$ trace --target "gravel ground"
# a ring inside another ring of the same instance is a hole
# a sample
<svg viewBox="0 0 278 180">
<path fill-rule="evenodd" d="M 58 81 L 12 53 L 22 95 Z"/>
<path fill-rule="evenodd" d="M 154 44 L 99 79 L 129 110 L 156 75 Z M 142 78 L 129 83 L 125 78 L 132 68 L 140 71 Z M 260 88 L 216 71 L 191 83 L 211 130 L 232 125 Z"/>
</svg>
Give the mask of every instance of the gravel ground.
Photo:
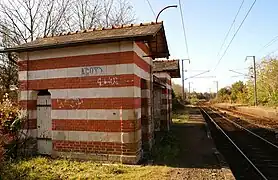
<svg viewBox="0 0 278 180">
<path fill-rule="evenodd" d="M 253 115 L 245 113 L 243 113 L 231 108 L 226 108 L 228 107 L 227 105 L 225 106 L 220 104 L 216 104 L 215 108 L 221 108 L 221 111 L 224 112 L 228 112 L 232 115 L 236 116 L 242 119 L 247 122 L 250 127 L 252 127 L 253 124 L 253 127 L 257 126 L 259 127 L 266 128 L 273 131 L 278 131 L 278 121 L 276 120 L 264 117 L 265 118 L 259 117 L 257 117 Z"/>
<path fill-rule="evenodd" d="M 178 157 L 179 163 L 177 167 L 172 169 L 170 175 L 170 179 L 178 179 L 201 180 L 230 180 L 235 179 L 229 167 L 224 167 L 222 162 L 225 162 L 221 156 L 216 156 L 216 149 L 212 139 L 208 138 L 206 124 L 198 108 L 192 107 L 188 107 L 187 111 L 189 112 L 189 120 L 182 123 L 176 124 L 173 125 L 172 129 L 179 138 L 181 150 Z"/>
<path fill-rule="evenodd" d="M 180 168 L 173 170 L 171 174 L 171 178 L 172 180 L 177 179 L 181 179 L 200 180 L 221 180 L 234 179 L 234 177 L 232 176 L 228 177 L 227 172 L 226 172 L 221 169 L 209 169 L 191 168 Z"/>
<path fill-rule="evenodd" d="M 273 143 L 277 145 L 278 145 L 278 125 L 277 121 L 270 119 L 255 117 L 253 116 L 237 112 L 237 111 L 224 108 L 219 109 L 219 107 L 216 107 L 223 115 L 227 117 L 231 120 L 248 129 L 264 138 Z"/>
</svg>

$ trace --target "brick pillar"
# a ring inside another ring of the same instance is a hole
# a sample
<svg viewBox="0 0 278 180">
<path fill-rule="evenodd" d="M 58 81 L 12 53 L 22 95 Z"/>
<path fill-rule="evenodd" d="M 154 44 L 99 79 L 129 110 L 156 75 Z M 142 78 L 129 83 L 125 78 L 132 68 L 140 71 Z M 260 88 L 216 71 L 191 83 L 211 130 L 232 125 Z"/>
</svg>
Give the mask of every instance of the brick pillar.
<svg viewBox="0 0 278 180">
<path fill-rule="evenodd" d="M 150 81 L 144 80 L 146 79 L 141 79 L 141 90 L 142 94 L 141 103 L 141 113 L 142 131 L 142 143 L 143 151 L 147 152 L 150 151 L 151 147 L 152 147 L 153 131 L 152 119 L 151 100 L 151 85 Z"/>
<path fill-rule="evenodd" d="M 168 99 L 169 90 L 165 88 L 165 89 L 162 90 L 162 100 L 161 107 L 162 105 L 161 112 L 161 130 L 165 130 L 163 131 L 169 130 L 169 97 Z"/>
<path fill-rule="evenodd" d="M 172 90 L 171 88 L 169 95 L 169 103 L 170 109 L 170 113 L 169 118 L 170 116 L 169 122 L 170 120 L 170 126 L 172 123 Z"/>
<path fill-rule="evenodd" d="M 160 131 L 160 127 L 161 115 L 161 106 L 162 108 L 161 102 L 161 98 L 162 90 L 161 88 L 156 86 L 155 88 L 154 86 L 153 96 L 154 102 L 153 100 L 154 105 L 153 103 L 154 113 L 153 112 L 154 123 L 154 130 L 156 131 Z"/>
</svg>

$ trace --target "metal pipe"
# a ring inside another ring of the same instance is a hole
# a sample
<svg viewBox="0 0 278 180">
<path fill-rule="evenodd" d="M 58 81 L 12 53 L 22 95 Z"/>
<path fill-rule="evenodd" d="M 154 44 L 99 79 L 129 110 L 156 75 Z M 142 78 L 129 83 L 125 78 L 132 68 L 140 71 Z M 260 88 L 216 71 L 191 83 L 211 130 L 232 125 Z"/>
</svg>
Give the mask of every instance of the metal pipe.
<svg viewBox="0 0 278 180">
<path fill-rule="evenodd" d="M 169 5 L 171 6 L 167 6 L 162 9 L 158 14 L 156 18 L 156 24 L 157 22 L 159 17 L 161 13 L 165 10 L 169 8 L 175 7 L 176 8 L 179 6 L 175 5 Z"/>
</svg>

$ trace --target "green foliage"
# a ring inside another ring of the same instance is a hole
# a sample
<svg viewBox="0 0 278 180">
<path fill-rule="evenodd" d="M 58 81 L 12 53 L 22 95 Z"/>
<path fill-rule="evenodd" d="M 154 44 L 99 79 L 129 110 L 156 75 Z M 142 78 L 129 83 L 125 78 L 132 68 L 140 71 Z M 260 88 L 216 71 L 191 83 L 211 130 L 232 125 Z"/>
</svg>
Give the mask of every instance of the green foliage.
<svg viewBox="0 0 278 180">
<path fill-rule="evenodd" d="M 175 161 L 180 151 L 178 143 L 178 141 L 173 133 L 174 132 L 168 131 L 170 132 L 167 132 L 161 136 L 157 138 L 156 143 L 156 144 L 152 149 L 152 156 L 156 162 L 160 163 L 161 162 L 170 162 L 170 163 Z"/>
<path fill-rule="evenodd" d="M 276 58 L 271 58 L 269 59 L 265 59 L 256 65 L 257 71 L 257 95 L 258 105 L 262 105 L 278 107 L 278 62 Z M 254 105 L 254 79 L 253 70 L 251 69 L 249 74 L 250 78 L 245 84 L 241 81 L 236 82 L 232 84 L 231 88 L 223 88 L 218 91 L 217 96 L 217 102 L 230 102 L 237 103 Z"/>
<path fill-rule="evenodd" d="M 197 96 L 191 96 L 190 100 L 190 104 L 195 105 L 199 102 L 199 98 L 198 100 Z"/>
<path fill-rule="evenodd" d="M 10 158 L 15 158 L 17 153 L 16 153 L 19 147 L 18 146 L 19 142 L 21 141 L 19 137 L 19 132 L 23 123 L 24 119 L 19 110 L 19 107 L 15 104 L 10 101 L 7 94 L 3 97 L 5 98 L 0 103 L 0 158 L 4 156 L 4 155 Z"/>
<path fill-rule="evenodd" d="M 239 81 L 232 84 L 231 91 L 231 96 L 230 94 L 232 102 L 237 103 L 246 103 L 247 101 L 246 97 L 247 93 L 246 85 L 241 81 Z"/>
<path fill-rule="evenodd" d="M 182 98 L 182 86 L 178 84 L 172 83 L 172 89 L 173 93 L 172 96 L 174 94 L 173 98 L 174 96 L 177 100 L 181 100 Z"/>
<path fill-rule="evenodd" d="M 188 111 L 184 110 L 186 109 L 182 109 L 178 111 L 174 111 L 172 115 L 172 119 L 173 123 L 180 124 L 184 123 L 189 120 L 189 115 Z"/>
<path fill-rule="evenodd" d="M 257 83 L 258 99 L 258 103 L 263 105 L 276 106 L 278 105 L 278 61 L 275 59 L 272 58 L 263 60 L 258 66 L 257 69 Z"/>
<path fill-rule="evenodd" d="M 216 101 L 219 102 L 230 102 L 231 96 L 230 98 L 231 94 L 231 91 L 229 87 L 223 87 L 225 88 L 221 88 L 217 93 L 217 96 Z"/>
<path fill-rule="evenodd" d="M 235 82 L 231 87 L 228 87 L 222 88 L 218 91 L 216 101 L 219 102 L 239 103 L 243 104 L 248 103 L 248 94 L 247 85 L 242 82 L 243 81 L 237 81 L 239 82 Z"/>
<path fill-rule="evenodd" d="M 177 95 L 179 96 L 177 96 L 174 90 L 172 90 L 172 106 L 173 110 L 178 110 L 183 108 L 184 107 L 181 102 L 182 102 L 182 100 L 181 96 Z"/>
</svg>

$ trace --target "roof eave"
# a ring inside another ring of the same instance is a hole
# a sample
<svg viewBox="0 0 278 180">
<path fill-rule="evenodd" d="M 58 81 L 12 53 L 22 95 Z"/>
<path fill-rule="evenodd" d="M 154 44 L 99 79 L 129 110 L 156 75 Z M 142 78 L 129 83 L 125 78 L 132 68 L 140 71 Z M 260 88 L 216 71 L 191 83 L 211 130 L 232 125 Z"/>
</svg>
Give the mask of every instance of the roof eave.
<svg viewBox="0 0 278 180">
<path fill-rule="evenodd" d="M 28 52 L 33 51 L 50 49 L 59 48 L 76 46 L 81 45 L 94 44 L 107 43 L 111 42 L 128 41 L 141 41 L 150 39 L 154 36 L 152 35 L 141 35 L 143 36 L 129 37 L 116 37 L 104 39 L 94 40 L 77 41 L 71 42 L 61 43 L 46 45 L 35 46 L 29 47 L 23 47 L 7 48 L 3 50 L 0 50 L 0 53 L 18 52 Z"/>
<path fill-rule="evenodd" d="M 168 73 L 170 74 L 171 78 L 180 78 L 181 77 L 180 74 L 179 69 L 175 69 L 173 70 L 167 70 L 153 71 L 155 73 L 159 73 L 163 72 Z"/>
</svg>

